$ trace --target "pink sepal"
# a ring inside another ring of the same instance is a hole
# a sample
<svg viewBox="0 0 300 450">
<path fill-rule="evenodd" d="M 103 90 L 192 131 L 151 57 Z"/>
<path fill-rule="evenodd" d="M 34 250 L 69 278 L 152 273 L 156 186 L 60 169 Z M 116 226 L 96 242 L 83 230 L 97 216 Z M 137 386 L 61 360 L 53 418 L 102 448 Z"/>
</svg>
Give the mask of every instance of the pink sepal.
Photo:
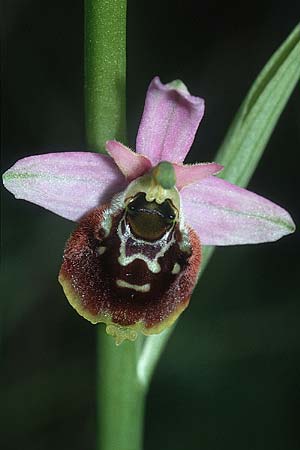
<svg viewBox="0 0 300 450">
<path fill-rule="evenodd" d="M 196 184 L 192 184 L 182 189 L 181 194 L 183 211 L 186 222 L 195 229 L 203 245 L 227 245 L 268 242 L 277 240 L 283 236 L 293 232 L 295 228 L 292 218 L 283 208 L 260 196 L 216 177 L 211 176 Z"/>
<path fill-rule="evenodd" d="M 4 186 L 19 199 L 23 199 L 43 207 L 67 219 L 76 221 L 90 210 L 104 203 L 114 194 L 125 187 L 125 179 L 109 156 L 95 153 L 83 152 L 68 152 L 37 155 L 24 158 L 16 162 L 3 176 Z"/>
<path fill-rule="evenodd" d="M 149 158 L 154 166 L 163 160 L 178 163 L 183 162 L 193 142 L 198 127 L 204 113 L 204 99 L 190 95 L 183 83 L 178 82 L 176 88 L 174 82 L 165 85 L 161 83 L 159 77 L 155 77 L 150 84 L 147 92 L 143 114 L 137 136 L 136 147 L 137 152 L 143 154 Z"/>
</svg>

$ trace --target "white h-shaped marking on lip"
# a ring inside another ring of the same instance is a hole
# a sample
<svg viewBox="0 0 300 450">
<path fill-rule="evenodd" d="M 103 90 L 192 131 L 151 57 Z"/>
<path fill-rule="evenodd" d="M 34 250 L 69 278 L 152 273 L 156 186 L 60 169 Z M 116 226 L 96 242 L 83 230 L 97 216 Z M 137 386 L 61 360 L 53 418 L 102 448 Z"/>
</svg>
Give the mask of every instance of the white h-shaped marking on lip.
<svg viewBox="0 0 300 450">
<path fill-rule="evenodd" d="M 121 241 L 120 250 L 120 254 L 118 258 L 119 265 L 126 266 L 136 259 L 141 259 L 146 263 L 149 270 L 153 273 L 158 273 L 161 271 L 161 267 L 158 262 L 158 258 L 163 256 L 170 247 L 175 241 L 174 233 L 168 243 L 169 232 L 174 232 L 174 228 L 170 230 L 162 239 L 163 240 L 161 250 L 156 255 L 155 259 L 153 260 L 140 253 L 127 257 L 125 252 L 126 250 L 126 242 L 129 237 L 133 237 L 129 225 L 125 223 L 125 232 L 122 236 L 121 223 L 124 219 L 124 215 L 118 224 L 117 233 Z M 124 211 L 125 203 L 124 205 L 125 190 L 114 197 L 110 206 L 104 211 L 101 225 L 105 233 L 105 238 L 109 235 L 112 225 L 112 216 L 118 212 Z M 179 243 L 179 247 L 181 251 L 186 252 L 190 250 L 189 233 L 188 229 L 185 224 L 183 213 L 181 210 L 179 217 L 179 229 L 181 233 L 182 239 Z M 147 245 L 151 245 L 153 243 L 141 240 L 137 240 Z M 173 274 L 176 274 L 178 268 L 174 266 L 173 269 Z"/>
<path fill-rule="evenodd" d="M 141 259 L 146 263 L 149 270 L 153 273 L 158 273 L 161 271 L 161 267 L 158 262 L 158 258 L 162 257 L 175 241 L 174 234 L 168 243 L 169 233 L 173 233 L 174 229 L 170 229 L 164 236 L 161 240 L 161 249 L 157 253 L 154 259 L 149 258 L 141 253 L 136 253 L 130 256 L 126 256 L 126 243 L 129 238 L 135 239 L 132 234 L 129 225 L 125 223 L 124 217 L 120 221 L 118 226 L 117 233 L 120 239 L 120 255 L 118 258 L 118 262 L 123 266 L 127 266 L 132 262 L 137 259 Z M 157 245 L 157 242 L 153 243 L 144 241 L 140 239 L 138 241 L 150 246 Z M 123 235 L 121 228 L 122 220 L 124 223 L 125 228 L 125 232 Z"/>
</svg>

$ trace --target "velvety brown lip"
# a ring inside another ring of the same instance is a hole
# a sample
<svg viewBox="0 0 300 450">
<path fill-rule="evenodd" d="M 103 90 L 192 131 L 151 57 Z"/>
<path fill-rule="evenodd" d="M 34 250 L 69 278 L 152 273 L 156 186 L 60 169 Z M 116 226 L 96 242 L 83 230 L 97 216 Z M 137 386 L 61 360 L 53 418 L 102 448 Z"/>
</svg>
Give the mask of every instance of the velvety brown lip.
<svg viewBox="0 0 300 450">
<path fill-rule="evenodd" d="M 177 224 L 174 231 L 175 241 L 163 256 L 157 260 L 161 268 L 160 273 L 154 273 L 150 271 L 145 261 L 139 258 L 124 266 L 118 262 L 120 251 L 120 239 L 116 230 L 124 212 L 120 211 L 113 217 L 112 226 L 109 234 L 105 239 L 103 230 L 99 227 L 103 218 L 104 206 L 93 211 L 83 219 L 68 241 L 66 246 L 60 276 L 64 283 L 68 282 L 74 295 L 81 300 L 80 313 L 95 318 L 94 322 L 103 321 L 103 317 L 108 317 L 110 322 L 126 327 L 139 323 L 143 323 L 145 328 L 149 330 L 175 314 L 177 310 L 181 310 L 186 307 L 196 281 L 200 262 L 200 242 L 194 231 L 190 229 L 189 234 L 191 248 L 189 252 L 180 250 L 181 233 Z M 180 269 L 178 273 L 174 270 L 175 264 L 179 265 Z M 135 246 L 131 251 L 140 251 L 135 242 Z M 133 288 L 123 287 L 124 283 L 134 286 Z M 121 280 L 118 286 L 116 280 Z M 145 291 L 140 291 L 139 286 Z"/>
</svg>

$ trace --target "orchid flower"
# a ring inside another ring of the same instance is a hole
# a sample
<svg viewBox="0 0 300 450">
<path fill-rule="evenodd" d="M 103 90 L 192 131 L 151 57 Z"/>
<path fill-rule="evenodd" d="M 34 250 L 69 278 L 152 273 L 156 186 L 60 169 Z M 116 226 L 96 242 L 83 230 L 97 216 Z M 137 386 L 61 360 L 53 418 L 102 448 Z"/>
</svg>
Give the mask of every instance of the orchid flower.
<svg viewBox="0 0 300 450">
<path fill-rule="evenodd" d="M 171 326 L 188 304 L 199 274 L 202 245 L 231 245 L 274 241 L 294 231 L 294 222 L 285 210 L 268 200 L 247 190 L 232 184 L 216 176 L 223 169 L 218 163 L 183 164 L 204 112 L 204 100 L 191 95 L 181 81 L 174 81 L 164 86 L 156 76 L 150 84 L 136 142 L 136 153 L 114 139 L 105 143 L 108 155 L 86 152 L 56 153 L 32 156 L 20 160 L 3 175 L 4 186 L 18 198 L 30 201 L 79 224 L 66 244 L 59 280 L 70 303 L 78 313 L 93 323 L 105 322 L 107 333 L 113 335 L 118 343 L 126 339 L 134 340 L 139 332 L 148 335 L 159 333 L 167 327 Z"/>
</svg>

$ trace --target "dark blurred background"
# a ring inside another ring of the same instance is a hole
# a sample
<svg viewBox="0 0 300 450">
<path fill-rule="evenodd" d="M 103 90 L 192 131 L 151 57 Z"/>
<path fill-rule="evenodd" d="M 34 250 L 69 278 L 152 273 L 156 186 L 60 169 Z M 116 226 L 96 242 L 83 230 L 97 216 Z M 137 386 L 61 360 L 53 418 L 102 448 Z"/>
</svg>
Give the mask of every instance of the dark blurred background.
<svg viewBox="0 0 300 450">
<path fill-rule="evenodd" d="M 300 450 L 300 320 L 299 289 L 299 233 L 275 243 L 218 249 L 195 291 L 190 307 L 180 320 L 159 365 L 152 384 L 146 410 L 145 449 L 182 450 Z M 75 225 L 36 206 L 15 199 L 2 189 L 1 383 L 0 439 L 4 450 L 94 449 L 96 432 L 95 370 L 96 329 L 71 310 L 56 279 L 65 241 Z M 160 75 L 163 83 L 180 77 L 193 93 L 206 99 L 206 113 L 188 161 L 212 160 L 237 109 L 258 72 L 300 19 L 299 1 L 255 0 L 251 2 L 194 1 L 190 0 L 169 2 L 128 0 L 128 124 L 129 140 L 133 148 L 148 83 L 154 75 Z M 83 103 L 83 2 L 72 0 L 7 0 L 3 5 L 2 166 L 4 171 L 20 157 L 53 151 L 84 150 Z M 300 108 L 298 85 L 284 112 L 249 187 L 285 207 L 299 224 L 299 184 Z"/>
</svg>

